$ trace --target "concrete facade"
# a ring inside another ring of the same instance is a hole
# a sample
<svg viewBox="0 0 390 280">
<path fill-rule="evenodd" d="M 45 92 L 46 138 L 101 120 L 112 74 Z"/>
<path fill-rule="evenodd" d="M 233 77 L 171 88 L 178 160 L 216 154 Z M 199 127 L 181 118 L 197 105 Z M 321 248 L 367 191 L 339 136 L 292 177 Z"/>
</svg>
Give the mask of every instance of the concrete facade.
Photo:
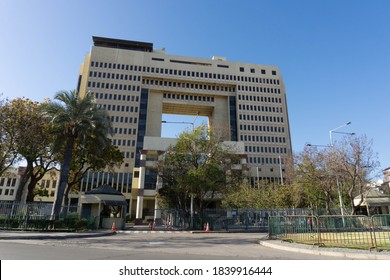
<svg viewBox="0 0 390 280">
<path fill-rule="evenodd" d="M 286 160 L 291 153 L 291 141 L 285 87 L 278 67 L 258 64 L 228 61 L 223 57 L 215 57 L 208 59 L 170 55 L 163 50 L 155 50 L 152 43 L 93 37 L 94 44 L 81 66 L 78 89 L 81 94 L 89 93 L 95 96 L 97 105 L 107 111 L 113 123 L 114 131 L 113 142 L 123 152 L 125 159 L 123 165 L 113 172 L 89 173 L 82 182 L 81 193 L 108 183 L 124 194 L 130 205 L 129 209 L 134 209 L 135 193 L 149 191 L 139 189 L 139 185 L 145 175 L 140 168 L 142 152 L 145 148 L 145 137 L 161 137 L 162 114 L 177 114 L 208 117 L 209 125 L 227 132 L 225 141 L 243 142 L 252 184 L 261 179 L 276 182 L 281 181 Z M 150 202 L 147 208 L 151 208 L 154 202 Z"/>
</svg>

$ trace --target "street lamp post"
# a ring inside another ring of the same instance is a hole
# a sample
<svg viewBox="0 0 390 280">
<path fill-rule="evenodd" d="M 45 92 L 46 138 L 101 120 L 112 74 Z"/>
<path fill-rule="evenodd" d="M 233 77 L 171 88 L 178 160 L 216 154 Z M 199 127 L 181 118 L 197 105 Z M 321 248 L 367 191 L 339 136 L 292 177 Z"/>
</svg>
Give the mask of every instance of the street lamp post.
<svg viewBox="0 0 390 280">
<path fill-rule="evenodd" d="M 280 154 L 279 156 L 279 163 L 280 175 L 281 185 L 284 185 L 283 175 L 282 162 Z"/>
<path fill-rule="evenodd" d="M 351 135 L 355 135 L 355 133 L 342 132 L 336 131 L 342 128 L 351 124 L 351 122 L 348 122 L 336 128 L 329 131 L 330 139 L 330 145 L 318 145 L 306 144 L 307 147 L 325 147 L 329 148 L 330 147 L 332 153 L 334 150 L 333 139 L 332 134 L 334 133 Z M 339 200 L 339 204 L 343 222 L 344 227 L 345 225 L 344 214 L 343 201 L 340 186 L 338 178 L 338 176 L 336 173 L 336 182 Z"/>
<path fill-rule="evenodd" d="M 329 131 L 330 139 L 330 147 L 332 152 L 334 151 L 334 147 L 333 142 L 332 133 L 337 133 L 342 134 L 353 135 L 356 133 L 341 132 L 335 131 L 351 124 L 351 122 L 348 122 L 336 128 Z M 338 176 L 336 173 L 336 182 L 338 193 L 339 198 L 339 202 L 342 218 L 344 227 L 345 225 L 344 216 L 343 201 L 338 178 Z"/>
</svg>

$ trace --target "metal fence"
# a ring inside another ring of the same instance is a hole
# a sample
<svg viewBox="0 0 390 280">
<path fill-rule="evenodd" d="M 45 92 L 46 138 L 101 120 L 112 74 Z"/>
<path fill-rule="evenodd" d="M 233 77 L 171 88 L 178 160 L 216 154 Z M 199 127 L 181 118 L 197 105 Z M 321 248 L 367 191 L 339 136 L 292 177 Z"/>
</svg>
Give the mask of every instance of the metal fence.
<svg viewBox="0 0 390 280">
<path fill-rule="evenodd" d="M 153 225 L 158 229 L 164 230 L 204 230 L 206 224 L 209 224 L 210 229 L 214 231 L 227 231 L 268 232 L 270 226 L 273 235 L 278 236 L 282 234 L 288 235 L 290 239 L 296 238 L 307 239 L 314 239 L 319 243 L 318 238 L 313 237 L 313 231 L 317 229 L 317 224 L 325 223 L 317 221 L 317 217 L 326 213 L 325 209 L 318 209 L 314 210 L 306 209 L 205 209 L 201 212 L 197 212 L 193 213 L 192 218 L 189 211 L 177 209 L 155 209 L 152 214 L 153 219 L 155 214 L 159 218 L 150 220 Z M 25 203 L 0 201 L 0 228 L 18 228 L 22 229 L 35 228 L 42 229 L 46 228 L 49 223 L 51 217 L 52 203 Z M 70 206 L 63 209 L 60 220 L 66 219 L 72 223 L 77 223 L 71 219 L 78 217 L 78 210 L 77 206 Z M 385 219 L 377 219 L 374 222 L 378 240 L 386 240 L 386 236 L 381 232 L 386 228 Z M 314 228 L 309 230 L 306 226 L 305 217 L 313 213 L 316 215 L 313 222 Z M 327 222 L 325 229 L 340 224 L 340 220 L 334 218 L 333 222 Z M 330 211 L 333 214 L 339 214 L 339 209 Z M 293 236 L 297 233 L 309 235 Z M 90 217 L 85 220 L 93 219 L 96 217 Z M 281 228 L 280 224 L 287 225 Z"/>
<path fill-rule="evenodd" d="M 236 230 L 255 231 L 267 231 L 268 223 L 268 212 L 263 210 L 247 209 L 227 210 L 229 209 L 205 209 L 200 213 L 196 212 L 191 216 L 190 212 L 188 211 L 173 209 L 157 209 L 156 211 L 161 218 L 155 219 L 155 226 L 161 229 L 172 229 L 181 230 L 185 229 L 202 230 L 204 229 L 206 224 L 208 223 L 211 230 L 217 230 L 232 231 Z"/>
<path fill-rule="evenodd" d="M 174 229 L 179 230 L 186 229 L 190 227 L 190 218 L 187 212 L 179 209 L 157 209 L 155 210 L 156 216 L 161 217 L 159 218 L 154 220 L 154 227 L 160 229 L 172 230 Z"/>
<path fill-rule="evenodd" d="M 205 228 L 205 224 L 208 223 L 211 230 L 226 231 L 243 231 L 264 232 L 268 232 L 268 216 L 288 216 L 307 215 L 311 213 L 318 214 L 322 214 L 326 212 L 325 209 L 318 209 L 314 210 L 297 208 L 295 209 L 253 209 L 249 208 L 245 209 L 224 209 L 219 208 L 215 209 L 204 209 L 201 213 L 195 212 L 191 221 L 191 215 L 189 211 L 174 209 L 156 209 L 155 211 L 160 218 L 155 220 L 155 225 L 160 229 L 174 229 L 179 230 L 188 229 L 201 230 Z M 339 214 L 339 209 L 332 209 L 330 213 Z"/>
<path fill-rule="evenodd" d="M 215 230 L 238 231 L 268 232 L 269 220 L 269 216 L 290 216 L 307 215 L 311 213 L 320 214 L 325 213 L 326 209 L 320 209 L 312 210 L 305 208 L 298 208 L 292 209 L 288 208 L 284 209 L 257 209 L 248 208 L 244 209 L 205 209 L 202 214 L 203 220 L 210 223 L 210 227 Z M 339 209 L 332 209 L 330 213 L 339 214 Z"/>
<path fill-rule="evenodd" d="M 269 238 L 275 238 L 289 241 L 322 246 L 329 246 L 355 248 L 364 248 L 381 250 L 382 249 L 390 250 L 390 215 L 375 215 L 370 217 L 364 216 L 346 216 L 336 215 L 332 216 L 291 215 L 287 216 L 269 216 Z"/>
<path fill-rule="evenodd" d="M 42 230 L 47 229 L 50 223 L 51 219 L 52 203 L 39 203 L 35 202 L 31 203 L 16 202 L 0 201 L 0 229 L 38 229 Z M 67 207 L 63 207 L 60 217 L 61 220 L 65 219 L 69 217 L 68 221 L 76 217 L 77 215 L 77 206 L 71 206 Z"/>
</svg>

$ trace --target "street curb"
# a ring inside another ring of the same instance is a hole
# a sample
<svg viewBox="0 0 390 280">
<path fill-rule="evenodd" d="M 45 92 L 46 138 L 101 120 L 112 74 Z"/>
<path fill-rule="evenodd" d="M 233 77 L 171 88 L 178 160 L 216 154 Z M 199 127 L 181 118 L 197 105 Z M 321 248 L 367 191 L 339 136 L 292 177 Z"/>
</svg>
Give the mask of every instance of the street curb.
<svg viewBox="0 0 390 280">
<path fill-rule="evenodd" d="M 372 260 L 390 260 L 390 255 L 383 255 L 379 253 L 358 253 L 350 251 L 339 252 L 335 251 L 328 251 L 324 249 L 307 246 L 307 248 L 300 248 L 289 246 L 286 243 L 284 246 L 281 240 L 279 245 L 274 243 L 278 241 L 271 241 L 259 240 L 258 243 L 263 246 L 275 249 L 283 250 L 292 252 L 308 254 L 313 254 L 323 256 L 327 256 L 347 258 L 355 259 Z M 343 250 L 348 250 L 347 248 Z"/>
<path fill-rule="evenodd" d="M 35 240 L 56 239 L 62 239 L 83 238 L 100 237 L 107 236 L 111 236 L 117 234 L 114 230 L 113 232 L 90 233 L 84 233 L 86 234 L 80 233 L 73 233 L 65 235 L 60 233 L 57 234 L 59 235 L 45 235 L 43 232 L 42 235 L 28 235 L 22 236 L 24 235 L 4 236 L 0 236 L 0 240 Z"/>
<path fill-rule="evenodd" d="M 132 230 L 120 230 L 116 232 L 126 234 L 135 233 L 179 233 L 198 234 L 213 234 L 240 233 L 265 233 L 263 232 L 255 232 L 241 231 L 237 231 L 213 230 L 209 231 L 199 230 L 171 230 L 161 229 L 163 230 L 156 229 L 152 230 L 148 229 L 140 230 L 130 229 Z"/>
</svg>

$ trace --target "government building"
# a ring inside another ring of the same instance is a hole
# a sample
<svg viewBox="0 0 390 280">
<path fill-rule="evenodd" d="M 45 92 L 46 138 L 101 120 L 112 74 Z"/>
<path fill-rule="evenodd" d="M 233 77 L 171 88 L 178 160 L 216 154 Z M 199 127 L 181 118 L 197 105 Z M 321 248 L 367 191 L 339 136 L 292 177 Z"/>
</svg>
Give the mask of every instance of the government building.
<svg viewBox="0 0 390 280">
<path fill-rule="evenodd" d="M 247 170 L 252 185 L 256 186 L 259 180 L 274 182 L 282 182 L 286 159 L 291 153 L 291 141 L 285 87 L 278 67 L 265 65 L 239 62 L 230 62 L 226 57 L 216 56 L 209 59 L 171 55 L 162 50 L 155 50 L 152 43 L 98 37 L 93 37 L 93 46 L 81 66 L 77 90 L 82 94 L 88 93 L 94 95 L 97 106 L 107 111 L 112 121 L 114 130 L 113 142 L 124 154 L 124 163 L 114 171 L 95 173 L 88 173 L 82 182 L 80 192 L 86 192 L 106 184 L 123 193 L 129 204 L 129 213 L 139 218 L 147 216 L 156 208 L 155 195 L 159 184 L 156 172 L 150 168 L 167 147 L 176 140 L 161 137 L 163 114 L 171 114 L 193 116 L 200 116 L 208 118 L 208 125 L 226 131 L 226 143 L 235 143 L 242 158 L 239 168 Z"/>
</svg>

